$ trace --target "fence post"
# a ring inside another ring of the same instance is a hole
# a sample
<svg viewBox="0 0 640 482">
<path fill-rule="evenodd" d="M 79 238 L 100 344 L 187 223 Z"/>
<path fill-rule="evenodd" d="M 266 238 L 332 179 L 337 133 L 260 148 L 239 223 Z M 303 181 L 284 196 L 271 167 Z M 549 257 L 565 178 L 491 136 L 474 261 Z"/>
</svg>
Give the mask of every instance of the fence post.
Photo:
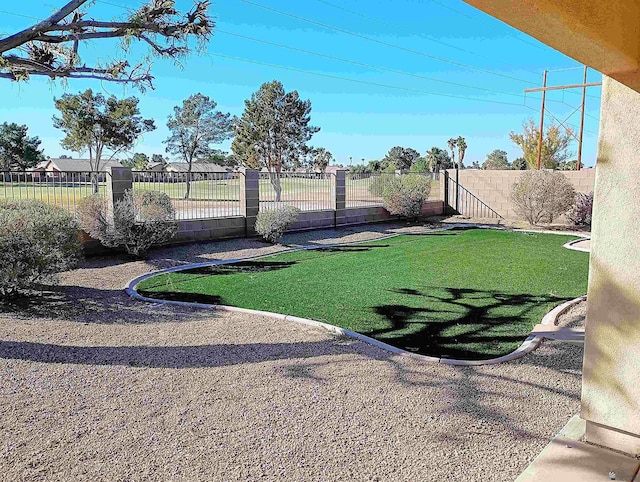
<svg viewBox="0 0 640 482">
<path fill-rule="evenodd" d="M 106 188 L 109 212 L 113 213 L 113 209 L 117 201 L 121 200 L 124 196 L 125 191 L 132 189 L 133 179 L 131 168 L 123 167 L 118 167 L 112 166 L 106 176 Z"/>
<path fill-rule="evenodd" d="M 334 211 L 334 226 L 345 224 L 346 222 L 345 210 L 346 206 L 346 170 L 336 170 L 335 174 L 331 176 L 331 191 L 332 207 Z"/>
<path fill-rule="evenodd" d="M 449 214 L 449 206 L 450 208 L 449 201 L 449 174 L 447 170 L 444 170 L 443 182 L 444 182 L 443 190 L 444 200 L 444 214 Z"/>
<path fill-rule="evenodd" d="M 456 213 L 460 213 L 459 204 L 459 191 L 460 187 L 459 180 L 459 161 L 456 167 L 456 171 L 455 184 L 456 182 L 455 191 L 455 209 Z"/>
<path fill-rule="evenodd" d="M 254 169 L 246 169 L 244 173 L 244 186 L 241 185 L 240 194 L 240 205 L 241 213 L 245 218 L 245 236 L 252 236 L 256 234 L 255 227 L 256 220 L 259 210 L 259 171 Z"/>
</svg>

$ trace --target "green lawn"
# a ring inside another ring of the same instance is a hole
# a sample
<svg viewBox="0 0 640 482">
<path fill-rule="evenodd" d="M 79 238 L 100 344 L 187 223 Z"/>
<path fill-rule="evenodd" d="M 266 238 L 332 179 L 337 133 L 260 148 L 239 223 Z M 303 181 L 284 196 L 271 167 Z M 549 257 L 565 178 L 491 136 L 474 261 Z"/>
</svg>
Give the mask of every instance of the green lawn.
<svg viewBox="0 0 640 482">
<path fill-rule="evenodd" d="M 140 293 L 151 297 L 216 303 L 294 315 L 326 322 L 371 336 L 385 342 L 420 354 L 465 359 L 482 359 L 504 355 L 516 349 L 545 314 L 557 304 L 587 293 L 588 254 L 562 248 L 571 238 L 559 235 L 504 232 L 493 230 L 440 231 L 427 235 L 407 235 L 389 239 L 335 248 L 287 253 L 235 264 L 161 275 L 148 279 L 138 286 Z"/>
</svg>

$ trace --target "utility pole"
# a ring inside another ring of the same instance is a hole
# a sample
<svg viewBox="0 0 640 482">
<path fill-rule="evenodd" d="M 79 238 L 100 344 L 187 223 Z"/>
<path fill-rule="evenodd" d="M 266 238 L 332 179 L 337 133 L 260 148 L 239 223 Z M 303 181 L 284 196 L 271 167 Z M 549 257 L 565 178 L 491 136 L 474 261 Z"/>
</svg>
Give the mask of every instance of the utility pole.
<svg viewBox="0 0 640 482">
<path fill-rule="evenodd" d="M 542 148 L 543 138 L 544 116 L 545 110 L 546 90 L 542 90 L 542 96 L 541 111 L 539 132 L 538 145 L 537 166 L 537 170 L 541 170 L 541 162 Z M 547 70 L 544 70 L 543 75 L 543 89 L 546 89 L 547 77 Z"/>
<path fill-rule="evenodd" d="M 582 92 L 582 102 L 581 117 L 578 148 L 576 170 L 581 170 L 582 150 L 583 139 L 584 123 L 585 112 L 586 94 L 587 72 L 587 67 L 585 64 L 584 69 L 583 85 Z"/>
<path fill-rule="evenodd" d="M 544 122 L 545 112 L 548 113 L 570 132 L 572 131 L 565 126 L 565 122 L 579 109 L 581 109 L 581 120 L 578 138 L 575 134 L 571 134 L 578 143 L 577 171 L 581 169 L 582 159 L 582 152 L 586 96 L 586 88 L 603 85 L 598 82 L 587 83 L 588 66 L 584 66 L 583 82 L 580 84 L 573 84 L 557 86 L 547 86 L 547 74 L 554 71 L 545 70 L 543 73 L 543 86 L 540 88 L 530 89 L 526 89 L 524 93 L 542 92 L 542 97 L 540 123 L 540 129 L 538 139 L 537 170 L 541 169 L 541 161 L 542 151 Z M 546 107 L 546 91 L 572 89 L 575 88 L 582 88 L 582 104 L 577 108 L 563 121 L 556 118 Z M 558 69 L 561 70 L 572 70 L 570 69 Z"/>
</svg>

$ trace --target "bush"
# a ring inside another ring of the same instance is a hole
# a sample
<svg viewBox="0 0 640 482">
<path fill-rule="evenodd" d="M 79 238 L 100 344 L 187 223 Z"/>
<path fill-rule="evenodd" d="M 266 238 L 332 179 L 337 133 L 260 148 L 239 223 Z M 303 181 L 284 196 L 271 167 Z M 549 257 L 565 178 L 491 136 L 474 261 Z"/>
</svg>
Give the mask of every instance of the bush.
<svg viewBox="0 0 640 482">
<path fill-rule="evenodd" d="M 391 214 L 414 219 L 419 217 L 422 213 L 423 205 L 429 198 L 431 183 L 429 178 L 421 175 L 404 175 L 390 178 L 386 180 L 382 189 L 383 205 Z"/>
<path fill-rule="evenodd" d="M 37 201 L 5 201 L 0 204 L 0 250 L 3 254 L 0 258 L 0 297 L 5 298 L 16 295 L 18 291 L 33 287 L 44 282 L 55 282 L 56 273 L 75 267 L 80 255 L 80 246 L 77 227 L 72 215 L 60 208 Z"/>
<path fill-rule="evenodd" d="M 511 197 L 517 213 L 526 219 L 530 224 L 535 225 L 541 223 L 552 223 L 554 219 L 568 211 L 575 202 L 576 198 L 576 192 L 572 185 L 562 173 L 555 171 L 536 170 L 523 172 L 519 181 L 513 185 Z"/>
<path fill-rule="evenodd" d="M 567 215 L 568 220 L 575 225 L 584 226 L 591 226 L 593 203 L 593 192 L 587 193 L 589 194 L 578 193 L 578 198 L 576 204 L 572 207 Z"/>
<path fill-rule="evenodd" d="M 175 211 L 167 194 L 159 192 L 134 192 L 127 190 L 121 200 L 115 203 L 113 215 L 109 217 L 106 200 L 97 196 L 93 196 L 83 199 L 78 207 L 80 227 L 107 247 L 123 247 L 128 253 L 137 257 L 141 257 L 145 255 L 151 246 L 164 243 L 173 237 L 177 231 L 177 224 L 174 219 Z"/>
<path fill-rule="evenodd" d="M 298 209 L 292 206 L 285 206 L 273 211 L 260 211 L 257 216 L 255 228 L 258 233 L 268 242 L 276 243 L 283 235 L 288 228 L 295 223 L 299 213 Z"/>
<path fill-rule="evenodd" d="M 373 196 L 378 197 L 382 197 L 385 186 L 387 185 L 389 180 L 394 177 L 387 175 L 382 175 L 373 175 L 369 184 L 369 191 Z"/>
</svg>

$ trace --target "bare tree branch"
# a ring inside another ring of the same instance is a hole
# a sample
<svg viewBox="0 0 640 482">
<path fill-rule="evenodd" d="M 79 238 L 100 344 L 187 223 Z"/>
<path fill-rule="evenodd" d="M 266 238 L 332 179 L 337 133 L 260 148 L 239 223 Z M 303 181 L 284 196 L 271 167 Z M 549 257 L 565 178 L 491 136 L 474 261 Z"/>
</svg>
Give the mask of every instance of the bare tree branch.
<svg viewBox="0 0 640 482">
<path fill-rule="evenodd" d="M 150 72 L 150 60 L 145 59 L 146 66 L 139 64 L 132 68 L 125 59 L 131 39 L 148 44 L 153 56 L 177 59 L 190 53 L 188 41 L 192 38 L 206 42 L 212 34 L 215 23 L 208 13 L 210 0 L 196 1 L 192 9 L 183 15 L 175 9 L 175 0 L 149 0 L 137 10 L 129 12 L 129 18 L 124 21 L 105 21 L 83 18 L 87 14 L 78 9 L 89 0 L 72 0 L 47 19 L 27 29 L 0 40 L 0 77 L 16 81 L 25 80 L 32 75 L 43 75 L 52 78 L 93 78 L 114 82 L 131 83 L 142 87 L 153 87 Z M 121 46 L 123 60 L 113 62 L 106 67 L 78 65 L 80 48 L 87 40 L 122 38 L 125 42 Z M 66 19 L 72 14 L 72 19 Z"/>
<path fill-rule="evenodd" d="M 59 23 L 70 14 L 78 9 L 89 0 L 72 0 L 55 13 L 48 18 L 41 22 L 4 39 L 0 39 L 0 53 L 2 53 L 26 43 L 50 27 Z"/>
</svg>

